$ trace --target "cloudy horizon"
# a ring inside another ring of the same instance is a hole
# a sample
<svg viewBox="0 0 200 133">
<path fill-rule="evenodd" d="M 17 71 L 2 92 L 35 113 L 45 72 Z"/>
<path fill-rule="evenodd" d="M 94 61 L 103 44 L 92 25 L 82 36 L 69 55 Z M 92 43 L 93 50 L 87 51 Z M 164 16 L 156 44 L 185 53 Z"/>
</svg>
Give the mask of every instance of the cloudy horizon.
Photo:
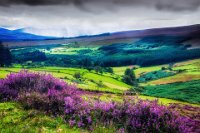
<svg viewBox="0 0 200 133">
<path fill-rule="evenodd" d="M 55 1 L 51 0 L 5 0 L 0 2 L 0 27 L 4 27 L 9 29 L 13 29 L 24 28 L 25 32 L 41 35 L 63 37 L 70 37 L 84 35 L 91 35 L 104 33 L 109 32 L 113 32 L 144 29 L 166 27 L 183 26 L 187 25 L 200 24 L 200 20 L 199 16 L 200 12 L 200 1 L 198 0 L 149 0 L 148 1 L 142 0 L 104 0 L 100 1 L 96 0 L 59 0 Z"/>
</svg>

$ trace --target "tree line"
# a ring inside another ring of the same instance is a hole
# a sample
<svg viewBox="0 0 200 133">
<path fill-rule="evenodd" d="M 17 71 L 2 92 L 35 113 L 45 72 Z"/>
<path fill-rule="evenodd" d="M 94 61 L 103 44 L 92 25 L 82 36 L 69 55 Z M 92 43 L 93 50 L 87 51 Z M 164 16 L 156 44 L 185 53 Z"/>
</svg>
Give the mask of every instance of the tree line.
<svg viewBox="0 0 200 133">
<path fill-rule="evenodd" d="M 3 45 L 1 41 L 0 43 L 0 67 L 9 66 L 11 65 L 12 61 L 12 56 L 10 51 L 9 48 L 8 48 L 4 46 Z"/>
</svg>

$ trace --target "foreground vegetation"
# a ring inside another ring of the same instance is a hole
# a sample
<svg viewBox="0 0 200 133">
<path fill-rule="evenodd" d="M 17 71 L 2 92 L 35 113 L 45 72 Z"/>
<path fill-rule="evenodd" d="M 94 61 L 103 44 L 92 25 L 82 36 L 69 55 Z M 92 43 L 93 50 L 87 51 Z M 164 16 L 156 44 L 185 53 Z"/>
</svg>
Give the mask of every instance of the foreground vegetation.
<svg viewBox="0 0 200 133">
<path fill-rule="evenodd" d="M 87 130 L 74 127 L 70 127 L 62 118 L 57 116 L 58 117 L 48 115 L 43 112 L 37 110 L 31 109 L 28 110 L 23 107 L 20 103 L 12 102 L 2 102 L 4 103 L 0 103 L 0 132 L 3 133 L 30 133 L 81 133 L 90 133 L 88 132 L 97 133 L 115 133 L 117 129 L 112 126 L 108 127 L 104 127 L 103 125 L 94 125 L 94 127 L 95 127 L 93 131 L 89 131 Z"/>
<path fill-rule="evenodd" d="M 25 133 L 29 132 L 30 133 L 40 132 L 44 133 L 51 132 L 58 132 L 65 133 L 69 132 L 74 133 L 84 132 L 79 129 L 75 128 L 71 128 L 64 122 L 62 118 L 58 117 L 57 118 L 48 116 L 41 112 L 36 110 L 24 110 L 22 106 L 18 103 L 14 102 L 3 102 L 5 103 L 0 103 L 0 132 L 3 133 L 17 133 L 15 132 Z"/>
<path fill-rule="evenodd" d="M 81 129 L 90 130 L 94 130 L 95 126 L 93 125 L 102 125 L 108 127 L 113 127 L 119 132 L 184 132 L 194 132 L 198 131 L 198 119 L 191 119 L 195 116 L 192 115 L 188 117 L 185 116 L 176 111 L 176 107 L 172 106 L 167 107 L 167 106 L 160 105 L 155 101 L 145 101 L 138 99 L 126 99 L 122 102 L 105 102 L 98 100 L 85 100 L 81 97 L 85 95 L 85 92 L 77 89 L 76 86 L 68 84 L 61 80 L 53 77 L 51 75 L 47 74 L 34 73 L 25 71 L 20 72 L 15 74 L 14 73 L 7 76 L 4 80 L 0 80 L 0 101 L 16 101 L 22 104 L 25 109 L 36 109 L 49 115 L 56 117 L 61 116 L 63 120 L 67 122 L 71 127 L 77 127 Z"/>
</svg>

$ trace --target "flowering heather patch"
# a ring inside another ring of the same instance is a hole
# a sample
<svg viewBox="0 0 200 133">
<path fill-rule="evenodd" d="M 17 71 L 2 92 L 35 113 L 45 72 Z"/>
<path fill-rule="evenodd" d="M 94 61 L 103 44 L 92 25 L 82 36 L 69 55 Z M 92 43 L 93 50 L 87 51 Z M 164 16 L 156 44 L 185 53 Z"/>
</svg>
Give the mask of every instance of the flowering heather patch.
<svg viewBox="0 0 200 133">
<path fill-rule="evenodd" d="M 68 98 L 65 99 L 66 107 L 66 116 L 68 121 L 70 125 L 75 125 L 79 127 L 90 127 L 93 123 L 99 124 L 103 123 L 106 127 L 110 124 L 114 124 L 119 130 L 123 129 L 127 132 L 159 132 L 186 133 L 190 132 L 190 133 L 194 131 L 193 126 L 189 126 L 186 124 L 190 122 L 190 119 L 181 116 L 174 111 L 170 111 L 167 106 L 158 105 L 157 101 L 144 101 L 140 100 L 139 102 L 131 102 L 117 103 L 113 102 L 107 103 L 99 101 L 92 103 L 80 103 L 80 100 L 77 104 L 75 100 Z"/>
<path fill-rule="evenodd" d="M 59 92 L 64 91 L 69 95 L 71 95 L 75 93 L 76 91 L 76 87 L 68 84 L 62 80 L 56 78 L 49 74 L 44 74 L 22 70 L 18 73 L 12 73 L 8 75 L 5 79 L 1 80 L 0 81 L 0 96 L 1 100 L 6 100 L 13 99 L 17 98 L 20 93 L 24 93 L 37 92 L 43 94 L 53 95 L 57 95 L 58 93 Z"/>
<path fill-rule="evenodd" d="M 145 101 L 141 100 L 125 99 L 124 102 L 103 102 L 98 100 L 94 101 L 85 100 L 81 97 L 84 93 L 78 90 L 74 85 L 70 85 L 59 79 L 55 78 L 51 75 L 47 74 L 43 74 L 25 71 L 21 71 L 18 73 L 14 73 L 7 76 L 8 77 L 0 81 L 0 100 L 3 101 L 14 100 L 18 101 L 23 104 L 27 108 L 33 108 L 37 109 L 56 115 L 62 115 L 68 123 L 72 126 L 76 126 L 82 128 L 87 128 L 92 129 L 94 125 L 101 125 L 108 126 L 112 125 L 119 129 L 119 132 L 130 132 L 147 133 L 152 132 L 161 133 L 165 132 L 176 133 L 193 133 L 198 132 L 198 121 L 194 121 L 189 117 L 185 117 L 173 110 L 173 106 L 167 107 L 168 106 L 159 105 L 157 101 Z"/>
<path fill-rule="evenodd" d="M 177 110 L 175 111 L 179 112 L 179 114 L 186 116 L 189 118 L 190 118 L 190 122 L 188 124 L 187 122 L 188 126 L 193 127 L 193 132 L 197 133 L 200 132 L 200 107 L 196 107 L 188 105 L 186 105 L 174 104 L 176 103 L 172 104 L 169 106 L 170 110 Z"/>
<path fill-rule="evenodd" d="M 60 114 L 64 109 L 64 100 L 63 100 L 65 96 L 71 96 L 76 97 L 78 93 L 77 88 L 73 85 L 69 85 L 65 82 L 62 80 L 53 77 L 52 75 L 48 74 L 44 74 L 22 70 L 18 73 L 12 73 L 7 76 L 8 77 L 0 81 L 0 101 L 17 100 L 21 102 L 25 107 L 30 108 L 34 108 L 42 110 L 56 114 Z"/>
<path fill-rule="evenodd" d="M 90 102 L 85 101 L 80 98 L 73 99 L 72 97 L 65 97 L 65 117 L 68 122 L 69 120 L 69 124 L 72 126 L 76 126 L 75 125 L 79 127 L 87 127 L 91 126 L 92 122 L 92 115 L 91 117 L 92 106 L 88 103 Z"/>
</svg>

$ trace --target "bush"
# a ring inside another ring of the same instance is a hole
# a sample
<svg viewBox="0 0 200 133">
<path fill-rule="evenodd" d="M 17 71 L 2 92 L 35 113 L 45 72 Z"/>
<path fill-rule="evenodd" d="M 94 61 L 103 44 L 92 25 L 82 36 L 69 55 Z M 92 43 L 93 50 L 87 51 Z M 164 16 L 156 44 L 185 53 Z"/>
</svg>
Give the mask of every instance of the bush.
<svg viewBox="0 0 200 133">
<path fill-rule="evenodd" d="M 177 73 L 173 72 L 164 70 L 157 70 L 159 71 L 154 71 L 146 73 L 140 76 L 140 78 L 138 78 L 139 83 L 140 82 L 144 82 L 158 79 L 171 76 L 175 75 Z M 163 67 L 162 69 L 164 69 Z"/>
<path fill-rule="evenodd" d="M 181 132 L 185 133 L 193 131 L 192 125 L 188 126 L 187 123 L 189 123 L 190 119 L 183 117 L 179 116 L 176 111 L 170 111 L 168 107 L 160 105 L 158 105 L 157 101 L 145 101 L 139 100 L 139 102 L 131 102 L 131 101 L 120 103 L 111 102 L 109 103 L 99 101 L 90 103 L 88 102 L 75 100 L 69 97 L 65 99 L 66 105 L 66 118 L 70 125 L 73 126 L 75 125 L 79 127 L 91 127 L 92 124 L 103 124 L 104 126 L 108 126 L 112 124 L 119 129 L 124 129 L 127 133 L 136 132 L 160 132 L 158 133 L 165 132 L 177 132 L 177 133 Z"/>
<path fill-rule="evenodd" d="M 125 71 L 124 75 L 122 81 L 123 79 L 123 82 L 127 83 L 125 84 L 133 85 L 137 85 L 136 78 L 135 74 L 133 70 L 129 68 L 128 67 Z"/>
<path fill-rule="evenodd" d="M 81 79 L 81 75 L 80 72 L 75 72 L 73 76 L 75 79 L 80 80 Z"/>
<path fill-rule="evenodd" d="M 104 70 L 104 72 L 107 72 L 113 74 L 114 72 L 112 68 L 110 67 L 105 67 Z"/>
<path fill-rule="evenodd" d="M 64 111 L 64 97 L 69 95 L 75 97 L 76 97 L 77 91 L 77 90 L 75 86 L 66 84 L 65 82 L 59 79 L 53 77 L 52 75 L 48 74 L 43 74 L 25 71 L 23 70 L 18 73 L 14 73 L 10 74 L 4 79 L 0 81 L 0 101 L 17 100 L 21 102 L 25 107 L 30 108 L 34 108 L 42 110 L 56 114 L 58 114 L 63 111 Z"/>
</svg>

